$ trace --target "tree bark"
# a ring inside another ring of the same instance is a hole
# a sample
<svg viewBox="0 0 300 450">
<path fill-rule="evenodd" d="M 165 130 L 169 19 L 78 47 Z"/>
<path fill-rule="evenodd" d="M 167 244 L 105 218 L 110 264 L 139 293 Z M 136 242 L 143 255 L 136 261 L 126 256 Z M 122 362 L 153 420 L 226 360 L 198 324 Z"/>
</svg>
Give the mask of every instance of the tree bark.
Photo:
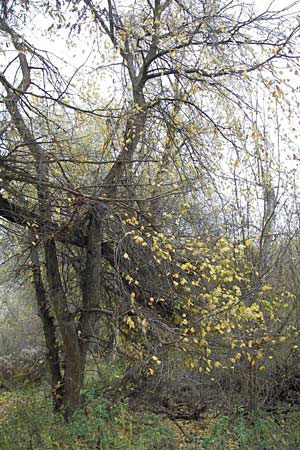
<svg viewBox="0 0 300 450">
<path fill-rule="evenodd" d="M 102 257 L 102 247 L 101 243 L 102 233 L 102 228 L 101 223 L 104 213 L 103 208 L 91 210 L 87 231 L 86 258 L 85 270 L 82 274 L 82 280 L 81 284 L 82 294 L 82 309 L 80 323 L 81 339 L 80 343 L 81 355 L 82 377 L 84 377 L 84 371 L 86 363 L 87 354 L 91 337 L 94 335 L 94 328 L 97 318 L 96 308 L 99 308 L 99 304 L 101 297 L 101 279 Z"/>
<path fill-rule="evenodd" d="M 75 410 L 79 408 L 81 403 L 80 392 L 82 384 L 82 370 L 84 370 L 81 359 L 81 353 L 78 332 L 73 318 L 68 308 L 67 300 L 63 288 L 60 275 L 55 241 L 51 239 L 44 244 L 49 294 L 62 337 L 64 352 L 64 365 L 63 388 L 64 389 L 63 404 L 64 412 L 66 420 L 70 419 Z"/>
<path fill-rule="evenodd" d="M 38 250 L 36 248 L 32 248 L 31 256 L 33 280 L 36 300 L 40 318 L 42 322 L 47 352 L 47 360 L 51 377 L 51 383 L 54 409 L 57 411 L 61 409 L 63 396 L 63 382 L 60 367 L 59 352 L 56 335 L 56 329 L 53 316 L 51 315 L 49 302 L 48 301 L 41 274 Z"/>
</svg>

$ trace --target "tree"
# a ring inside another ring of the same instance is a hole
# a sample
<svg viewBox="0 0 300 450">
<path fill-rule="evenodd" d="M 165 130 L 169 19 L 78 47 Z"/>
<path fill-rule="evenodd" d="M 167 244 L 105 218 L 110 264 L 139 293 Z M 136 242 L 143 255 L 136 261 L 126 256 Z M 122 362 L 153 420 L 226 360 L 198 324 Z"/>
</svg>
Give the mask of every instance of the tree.
<svg viewBox="0 0 300 450">
<path fill-rule="evenodd" d="M 150 314 L 155 314 L 156 323 L 170 325 L 185 303 L 176 290 L 178 286 L 187 294 L 186 285 L 200 275 L 193 267 L 192 259 L 205 257 L 194 252 L 193 244 L 187 255 L 185 247 L 190 241 L 183 238 L 191 232 L 186 219 L 184 201 L 200 189 L 205 195 L 211 186 L 212 174 L 223 155 L 231 149 L 242 148 L 244 136 L 242 122 L 248 121 L 249 107 L 240 94 L 258 80 L 263 84 L 266 74 L 276 78 L 276 65 L 293 58 L 292 48 L 300 26 L 289 17 L 289 8 L 276 12 L 270 8 L 256 15 L 253 7 L 232 2 L 140 1 L 127 6 L 109 0 L 105 5 L 86 0 L 81 5 L 74 1 L 49 2 L 47 6 L 38 1 L 2 2 L 0 28 L 3 41 L 3 66 L 0 78 L 2 90 L 0 214 L 4 221 L 10 223 L 12 232 L 19 226 L 23 229 L 29 252 L 37 303 L 42 321 L 51 372 L 54 403 L 57 409 L 63 408 L 68 419 L 80 404 L 80 395 L 89 347 L 95 336 L 96 323 L 121 323 L 131 330 L 145 327 Z M 25 24 L 37 10 L 54 18 L 49 31 L 63 27 L 74 45 L 85 31 L 97 40 L 98 48 L 91 53 L 97 59 L 95 70 L 84 67 L 81 77 L 79 68 L 71 75 L 45 51 L 39 50 L 27 39 Z M 113 99 L 92 91 L 92 84 L 101 83 L 101 77 L 112 73 L 122 94 Z M 220 274 L 220 283 L 230 290 L 231 275 Z M 198 293 L 207 294 L 200 282 L 190 290 Z M 85 90 L 86 77 L 95 77 Z M 183 221 L 180 227 L 173 210 Z M 206 289 L 214 291 L 208 279 Z M 247 315 L 260 313 L 245 309 Z M 58 354 L 62 346 L 63 362 Z"/>
</svg>

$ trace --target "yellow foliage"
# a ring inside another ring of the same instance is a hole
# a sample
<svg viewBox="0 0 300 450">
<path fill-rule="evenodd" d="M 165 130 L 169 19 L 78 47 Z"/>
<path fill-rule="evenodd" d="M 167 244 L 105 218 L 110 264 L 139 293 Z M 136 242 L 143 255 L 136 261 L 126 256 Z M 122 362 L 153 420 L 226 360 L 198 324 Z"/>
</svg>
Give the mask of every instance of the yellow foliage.
<svg viewBox="0 0 300 450">
<path fill-rule="evenodd" d="M 124 319 L 124 320 L 128 326 L 129 330 L 131 330 L 135 328 L 135 324 L 131 317 L 130 316 L 126 316 Z"/>
</svg>

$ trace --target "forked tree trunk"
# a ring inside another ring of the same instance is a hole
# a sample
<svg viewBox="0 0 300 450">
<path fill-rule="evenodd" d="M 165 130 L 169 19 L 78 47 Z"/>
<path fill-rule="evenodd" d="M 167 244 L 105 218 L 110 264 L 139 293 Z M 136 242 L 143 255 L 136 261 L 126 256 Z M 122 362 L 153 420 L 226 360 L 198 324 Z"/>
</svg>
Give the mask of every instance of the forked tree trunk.
<svg viewBox="0 0 300 450">
<path fill-rule="evenodd" d="M 39 313 L 42 320 L 47 350 L 48 361 L 50 369 L 52 390 L 55 410 L 63 410 L 66 420 L 70 419 L 75 410 L 81 406 L 81 397 L 80 392 L 83 384 L 88 350 L 90 341 L 94 334 L 94 326 L 97 319 L 97 309 L 99 305 L 101 282 L 101 238 L 102 234 L 101 223 L 103 212 L 91 211 L 87 232 L 85 269 L 82 275 L 82 304 L 79 328 L 68 308 L 68 303 L 62 284 L 55 241 L 51 239 L 44 243 L 45 261 L 49 300 L 42 279 L 38 250 L 33 247 L 31 255 L 34 286 Z M 55 322 L 49 310 L 53 309 L 58 328 L 62 338 L 63 360 L 63 369 L 61 365 L 58 348 Z"/>
</svg>

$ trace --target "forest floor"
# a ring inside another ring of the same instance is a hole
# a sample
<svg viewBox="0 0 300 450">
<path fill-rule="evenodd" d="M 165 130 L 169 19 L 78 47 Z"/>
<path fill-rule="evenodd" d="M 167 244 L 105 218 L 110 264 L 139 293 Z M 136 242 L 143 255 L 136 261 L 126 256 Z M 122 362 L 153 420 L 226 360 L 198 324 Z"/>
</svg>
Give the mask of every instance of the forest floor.
<svg viewBox="0 0 300 450">
<path fill-rule="evenodd" d="M 257 411 L 255 415 L 248 416 L 244 414 L 228 416 L 205 411 L 201 417 L 189 420 L 172 418 L 167 412 L 150 412 L 146 404 L 139 403 L 139 399 L 135 399 L 135 405 L 122 400 L 113 406 L 106 400 L 99 398 L 92 392 L 88 393 L 88 406 L 82 411 L 78 413 L 71 424 L 65 424 L 62 418 L 51 413 L 51 401 L 44 387 L 35 388 L 29 387 L 25 389 L 16 389 L 0 392 L 0 450 L 54 450 L 58 449 L 73 450 L 300 450 L 300 410 L 295 410 L 288 413 L 269 414 Z"/>
</svg>

